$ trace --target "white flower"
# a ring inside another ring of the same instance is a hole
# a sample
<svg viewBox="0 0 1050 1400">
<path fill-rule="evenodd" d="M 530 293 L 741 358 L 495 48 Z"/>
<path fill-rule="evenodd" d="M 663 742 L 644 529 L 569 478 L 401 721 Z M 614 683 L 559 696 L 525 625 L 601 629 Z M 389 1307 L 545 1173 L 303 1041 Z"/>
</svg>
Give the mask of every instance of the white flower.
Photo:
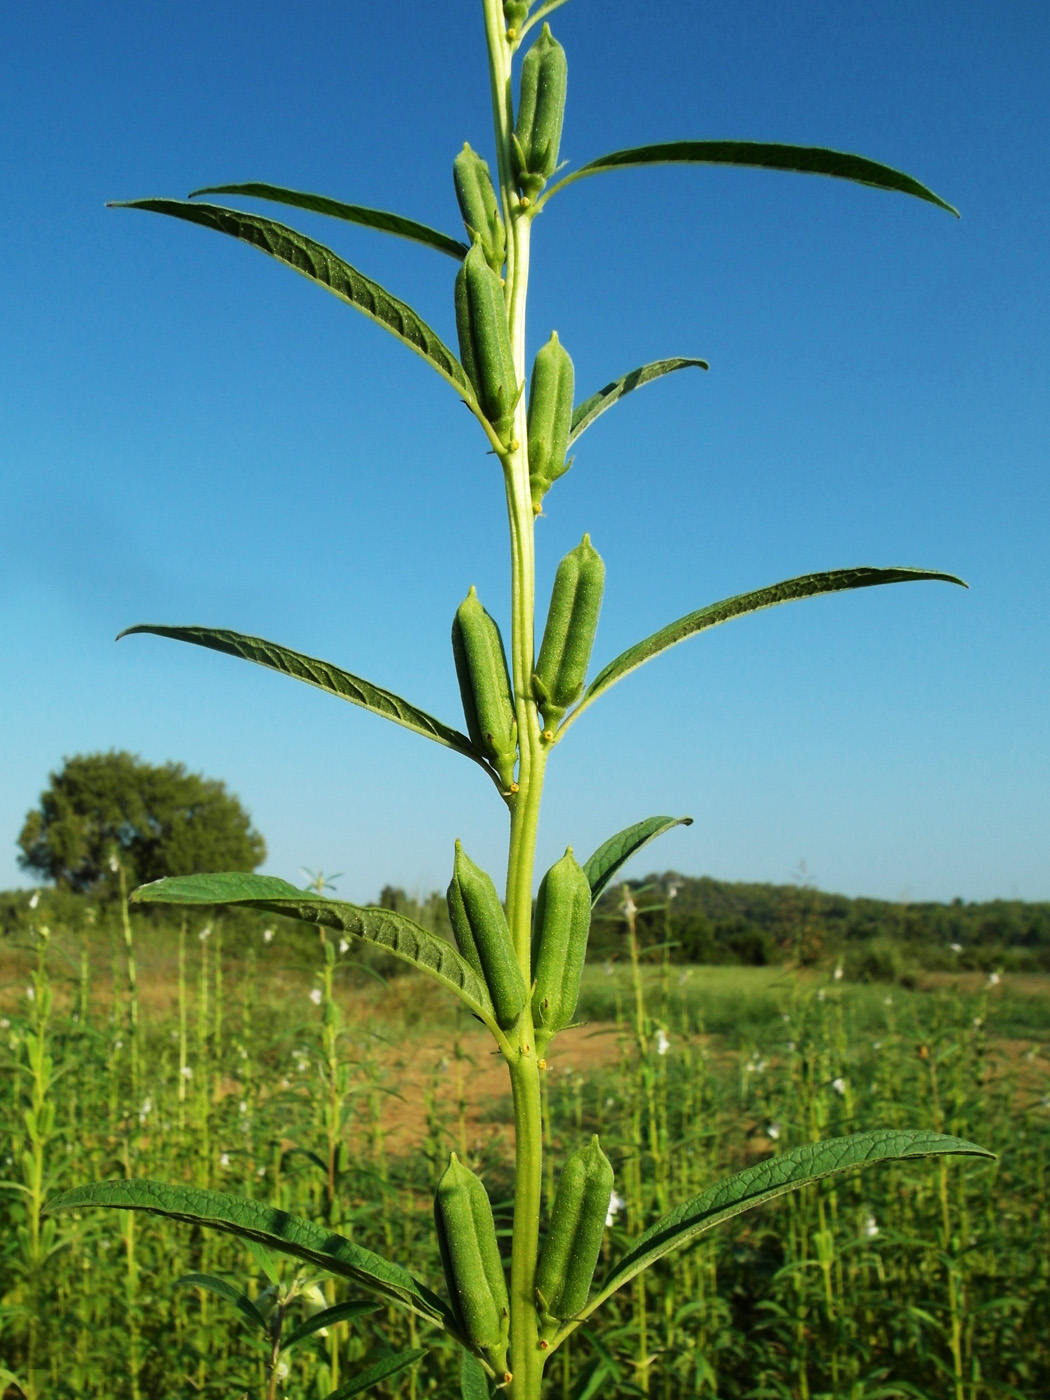
<svg viewBox="0 0 1050 1400">
<path fill-rule="evenodd" d="M 39 891 L 34 891 L 30 898 L 28 906 L 31 910 L 36 909 L 39 903 Z"/>
<path fill-rule="evenodd" d="M 139 1111 L 140 1117 L 142 1120 L 152 1112 L 152 1104 L 151 1099 L 147 1098 L 143 1101 Z"/>
<path fill-rule="evenodd" d="M 824 1002 L 826 998 L 826 991 L 824 988 L 820 988 L 817 993 L 817 1002 Z"/>
<path fill-rule="evenodd" d="M 338 948 L 340 954 L 345 954 L 349 949 L 350 945 L 348 939 L 342 938 L 339 942 Z"/>
<path fill-rule="evenodd" d="M 832 1081 L 831 1087 L 838 1095 L 844 1095 L 846 1091 L 846 1081 L 840 1075 Z"/>
<path fill-rule="evenodd" d="M 980 1029 L 983 1024 L 983 1021 L 981 1017 L 978 1016 L 973 1018 L 972 1025 L 974 1029 Z"/>
<path fill-rule="evenodd" d="M 629 919 L 637 913 L 637 907 L 633 900 L 630 888 L 628 884 L 624 882 L 621 887 L 623 891 L 623 895 L 620 908 Z"/>
<path fill-rule="evenodd" d="M 779 1140 L 782 1130 L 780 1124 L 775 1122 L 767 1125 L 766 1133 L 770 1140 L 775 1141 Z"/>
<path fill-rule="evenodd" d="M 115 874 L 119 872 L 120 866 L 116 855 L 110 855 L 108 863 L 110 871 Z"/>
<path fill-rule="evenodd" d="M 0 1029 L 4 1030 L 9 1029 L 11 1024 L 9 1019 L 5 1017 L 6 1018 L 0 1018 Z"/>
<path fill-rule="evenodd" d="M 611 1227 L 614 1223 L 616 1215 L 623 1209 L 625 1202 L 623 1198 L 614 1190 L 611 1194 L 609 1205 L 606 1218 L 606 1227 Z"/>
<path fill-rule="evenodd" d="M 201 930 L 198 935 L 201 942 L 205 942 L 211 936 L 212 930 L 211 925 L 205 925 Z"/>
<path fill-rule="evenodd" d="M 963 952 L 963 945 L 953 942 L 949 945 L 951 951 L 957 954 Z"/>
<path fill-rule="evenodd" d="M 993 987 L 999 984 L 1001 980 L 1001 977 L 999 973 L 994 971 L 988 974 L 987 983 L 987 987 Z"/>
<path fill-rule="evenodd" d="M 239 1102 L 239 1112 L 242 1114 L 246 1114 L 248 1110 L 247 1102 L 243 1100 Z"/>
<path fill-rule="evenodd" d="M 882 1045 L 881 1040 L 877 1040 L 872 1042 L 872 1050 L 877 1052 L 881 1049 Z"/>
<path fill-rule="evenodd" d="M 259 1178 L 263 1178 L 266 1173 L 266 1166 L 261 1166 L 256 1169 L 256 1176 Z"/>
<path fill-rule="evenodd" d="M 869 1211 L 866 1216 L 862 1229 L 863 1235 L 868 1238 L 873 1238 L 879 1234 L 879 1228 L 871 1211 Z"/>
<path fill-rule="evenodd" d="M 666 1054 L 670 1047 L 670 1040 L 666 1032 L 663 1028 L 658 1028 L 656 1036 L 656 1048 L 658 1055 L 662 1056 Z"/>
<path fill-rule="evenodd" d="M 274 931 L 272 928 L 268 928 L 263 931 L 262 937 L 265 943 L 271 942 L 274 936 Z"/>
<path fill-rule="evenodd" d="M 26 987 L 26 998 L 31 1002 L 35 1001 L 36 995 L 35 987 L 32 984 Z"/>
<path fill-rule="evenodd" d="M 833 980 L 838 981 L 842 980 L 844 973 L 842 964 L 841 963 L 835 966 L 833 974 Z"/>
<path fill-rule="evenodd" d="M 602 965 L 603 971 L 606 976 L 612 976 L 614 972 L 614 965 L 610 959 L 605 959 Z"/>
<path fill-rule="evenodd" d="M 320 1005 L 322 1000 L 322 991 L 318 988 L 313 988 L 309 994 L 309 998 L 314 1005 Z"/>
<path fill-rule="evenodd" d="M 892 996 L 888 995 L 884 998 L 884 1005 L 890 1008 L 893 1004 L 893 1000 Z"/>
<path fill-rule="evenodd" d="M 224 1168 L 228 1168 L 230 1165 L 230 1158 L 228 1152 L 223 1152 L 219 1159 L 219 1165 Z"/>
<path fill-rule="evenodd" d="M 124 1043 L 122 1039 L 117 1039 L 114 1043 L 114 1049 L 120 1051 L 123 1047 Z"/>
<path fill-rule="evenodd" d="M 188 1065 L 183 1065 L 180 1070 L 180 1074 L 184 1079 L 188 1080 L 192 1078 L 193 1072 L 192 1068 Z"/>
<path fill-rule="evenodd" d="M 677 895 L 679 891 L 679 886 L 673 882 L 669 886 L 667 892 L 667 898 L 672 901 Z"/>
</svg>

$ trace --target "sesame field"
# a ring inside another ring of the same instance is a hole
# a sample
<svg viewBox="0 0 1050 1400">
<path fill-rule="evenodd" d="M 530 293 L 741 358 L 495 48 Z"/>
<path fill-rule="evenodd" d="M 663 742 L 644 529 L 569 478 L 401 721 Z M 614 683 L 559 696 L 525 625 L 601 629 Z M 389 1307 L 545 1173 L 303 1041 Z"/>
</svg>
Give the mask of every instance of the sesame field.
<svg viewBox="0 0 1050 1400">
<path fill-rule="evenodd" d="M 563 1154 L 597 1132 L 617 1174 L 598 1276 L 651 1221 L 726 1173 L 811 1140 L 877 1127 L 933 1127 L 992 1148 L 996 1164 L 961 1157 L 877 1166 L 746 1213 L 626 1286 L 552 1358 L 547 1392 L 561 1400 L 630 1395 L 874 1400 L 894 1396 L 977 1400 L 1050 1395 L 1050 978 L 945 973 L 913 988 L 847 982 L 833 970 L 670 966 L 657 954 L 635 972 L 626 957 L 586 968 L 580 1027 L 559 1038 L 544 1077 L 549 1183 Z M 397 975 L 289 925 L 249 935 L 217 924 L 126 933 L 117 918 L 77 929 L 30 926 L 0 943 L 0 1363 L 8 1397 L 267 1397 L 262 1333 L 250 1314 L 296 1277 L 296 1262 L 171 1219 L 114 1211 L 37 1215 L 44 1200 L 78 1183 L 131 1175 L 233 1191 L 309 1218 L 408 1267 L 438 1292 L 444 1286 L 432 1222 L 433 1187 L 452 1149 L 484 1177 L 501 1227 L 508 1230 L 512 1119 L 504 1072 L 483 1030 L 414 974 Z M 427 1327 L 382 1304 L 305 1335 L 283 1353 L 278 1394 L 305 1400 L 347 1385 L 393 1350 L 426 1349 L 418 1363 L 379 1384 L 374 1395 L 458 1397 L 456 1350 Z M 283 1331 L 286 1340 L 319 1308 L 367 1296 L 329 1278 L 322 1298 L 305 1266 Z"/>
</svg>

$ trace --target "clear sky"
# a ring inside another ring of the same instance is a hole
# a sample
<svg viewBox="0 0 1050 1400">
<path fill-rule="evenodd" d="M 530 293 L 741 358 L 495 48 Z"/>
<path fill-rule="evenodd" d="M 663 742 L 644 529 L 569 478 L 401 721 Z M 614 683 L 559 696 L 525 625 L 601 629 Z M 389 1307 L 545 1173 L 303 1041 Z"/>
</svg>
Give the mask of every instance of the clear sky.
<svg viewBox="0 0 1050 1400">
<path fill-rule="evenodd" d="M 641 362 L 674 354 L 706 356 L 711 372 L 679 374 L 632 396 L 590 429 L 538 527 L 542 606 L 558 559 L 588 529 L 609 570 L 595 665 L 687 610 L 795 574 L 854 564 L 908 564 L 958 572 L 971 589 L 920 583 L 792 604 L 709 632 L 653 662 L 597 703 L 554 755 L 540 847 L 541 869 L 571 842 L 581 856 L 626 824 L 659 811 L 696 817 L 634 863 L 736 880 L 788 881 L 802 860 L 820 888 L 895 898 L 1050 898 L 1048 427 L 1050 8 L 1023 0 L 892 0 L 863 8 L 829 0 L 721 4 L 573 0 L 551 18 L 570 60 L 563 157 L 573 165 L 623 146 L 688 137 L 780 140 L 854 150 L 912 173 L 962 210 L 960 222 L 929 204 L 823 178 L 707 169 L 620 172 L 581 182 L 554 200 L 535 227 L 530 348 L 556 330 L 574 358 L 580 397 Z M 367 319 L 242 244 L 157 216 L 104 209 L 104 202 L 256 178 L 397 211 L 458 234 L 450 162 L 465 139 L 492 156 L 479 0 L 420 6 L 243 0 L 72 5 L 43 0 L 0 11 L 2 430 L 0 888 L 27 882 L 14 857 L 20 823 L 63 756 L 118 747 L 228 780 L 269 842 L 267 871 L 298 881 L 300 865 L 343 872 L 339 893 L 366 902 L 388 881 L 422 892 L 447 884 L 455 836 L 500 878 L 506 814 L 476 766 L 367 713 L 248 664 L 155 638 L 112 639 L 139 621 L 232 626 L 331 660 L 462 725 L 448 633 L 453 611 L 471 583 L 502 621 L 509 596 L 501 481 L 479 430 L 442 379 Z M 409 302 L 454 346 L 451 259 L 394 238 L 272 207 Z"/>
</svg>

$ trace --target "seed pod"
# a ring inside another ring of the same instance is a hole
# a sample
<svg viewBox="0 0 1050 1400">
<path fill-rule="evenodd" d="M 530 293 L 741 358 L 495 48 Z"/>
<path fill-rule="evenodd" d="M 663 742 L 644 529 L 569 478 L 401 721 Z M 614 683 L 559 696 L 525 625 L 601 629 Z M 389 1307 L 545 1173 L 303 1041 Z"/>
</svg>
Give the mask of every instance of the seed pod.
<svg viewBox="0 0 1050 1400">
<path fill-rule="evenodd" d="M 492 271 L 499 275 L 505 259 L 506 243 L 505 229 L 487 163 L 466 142 L 453 164 L 453 179 L 458 202 L 468 234 L 480 242 L 487 262 Z"/>
<path fill-rule="evenodd" d="M 560 1175 L 549 1226 L 536 1273 L 536 1286 L 541 1312 L 552 1320 L 563 1321 L 576 1316 L 585 1306 L 599 1253 L 613 1187 L 613 1170 L 595 1135 L 587 1146 L 579 1149 L 568 1159 Z"/>
<path fill-rule="evenodd" d="M 534 697 L 548 726 L 555 724 L 582 693 L 599 615 L 604 585 L 604 562 L 591 545 L 589 535 L 585 534 L 581 543 L 561 560 L 556 573 L 548 615 L 532 682 Z"/>
<path fill-rule="evenodd" d="M 564 48 L 553 38 L 548 24 L 544 23 L 541 34 L 525 56 L 521 66 L 518 114 L 512 144 L 512 155 L 515 171 L 522 193 L 533 199 L 557 166 L 565 104 L 567 79 L 567 62 Z"/>
<path fill-rule="evenodd" d="M 495 621 L 482 606 L 473 585 L 466 598 L 457 610 L 452 629 L 452 645 L 468 733 L 475 746 L 491 758 L 506 789 L 512 786 L 516 753 L 517 727 L 511 695 L 511 686 L 501 634 Z"/>
<path fill-rule="evenodd" d="M 499 1376 L 505 1375 L 509 1322 L 508 1293 L 488 1195 L 480 1179 L 452 1153 L 449 1164 L 439 1181 L 435 1195 L 434 1208 L 439 1247 L 454 1314 L 464 1339 L 478 1349 Z"/>
<path fill-rule="evenodd" d="M 528 0 L 504 0 L 503 11 L 505 22 L 509 30 L 517 30 L 527 17 L 530 7 Z"/>
<path fill-rule="evenodd" d="M 513 424 L 513 413 L 521 392 L 516 379 L 502 285 L 499 277 L 489 265 L 480 240 L 476 238 L 457 275 L 455 285 L 455 309 L 461 361 L 475 391 L 482 411 L 494 428 L 504 446 L 510 446 Z"/>
<path fill-rule="evenodd" d="M 571 427 L 574 387 L 574 369 L 571 359 L 558 339 L 556 332 L 552 332 L 551 338 L 538 352 L 534 361 L 528 398 L 528 450 L 530 481 L 534 506 L 537 510 L 550 485 L 568 469 L 565 459 Z"/>
<path fill-rule="evenodd" d="M 562 858 L 551 867 L 540 884 L 535 907 L 532 947 L 532 967 L 534 982 L 532 1004 L 538 1051 L 542 1049 L 555 1033 L 570 1023 L 576 1008 L 589 930 L 591 910 L 591 889 L 586 875 L 569 847 Z"/>
<path fill-rule="evenodd" d="M 467 856 L 457 839 L 455 850 L 454 874 L 447 891 L 447 905 L 458 949 L 466 960 L 483 979 L 492 998 L 498 1024 L 506 1030 L 516 1023 L 525 1004 L 527 989 L 516 959 L 505 912 L 492 879 Z"/>
</svg>

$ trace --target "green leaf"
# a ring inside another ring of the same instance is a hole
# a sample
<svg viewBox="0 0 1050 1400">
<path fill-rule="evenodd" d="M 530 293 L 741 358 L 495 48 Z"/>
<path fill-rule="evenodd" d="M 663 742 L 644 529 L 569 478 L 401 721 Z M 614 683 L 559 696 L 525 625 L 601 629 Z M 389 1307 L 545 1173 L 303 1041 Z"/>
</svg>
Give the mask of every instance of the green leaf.
<svg viewBox="0 0 1050 1400">
<path fill-rule="evenodd" d="M 427 361 L 463 396 L 472 410 L 481 416 L 472 387 L 458 359 L 415 311 L 318 242 L 282 224 L 258 216 L 213 205 L 166 199 L 148 199 L 113 203 L 108 207 L 138 209 L 167 215 L 214 230 L 243 241 L 285 264 L 373 319 Z"/>
<path fill-rule="evenodd" d="M 619 868 L 639 850 L 658 836 L 678 825 L 690 826 L 694 820 L 690 817 L 673 818 L 668 816 L 654 816 L 632 825 L 605 841 L 592 855 L 583 867 L 591 888 L 593 907 Z"/>
<path fill-rule="evenodd" d="M 293 190 L 261 182 L 248 182 L 207 187 L 192 191 L 188 198 L 192 200 L 202 195 L 237 195 L 284 204 L 396 235 L 434 248 L 458 260 L 462 260 L 470 249 L 467 244 L 432 228 L 397 214 L 342 202 L 325 196 Z"/>
<path fill-rule="evenodd" d="M 957 210 L 917 180 L 892 168 L 858 155 L 817 147 L 746 141 L 680 141 L 654 144 L 610 153 L 586 164 L 551 188 L 538 203 L 541 208 L 554 193 L 580 178 L 610 170 L 659 164 L 679 163 L 734 166 L 829 176 L 889 191 L 905 193 L 932 203 L 957 216 Z"/>
<path fill-rule="evenodd" d="M 707 371 L 709 367 L 705 360 L 691 358 L 675 357 L 645 364 L 609 384 L 576 407 L 573 412 L 571 428 L 568 444 L 572 445 L 589 426 L 603 413 L 626 394 L 662 376 L 687 367 L 696 367 Z"/>
<path fill-rule="evenodd" d="M 300 1342 L 324 1328 L 376 1311 L 379 1305 L 371 1302 L 363 1301 L 347 1301 L 323 1310 L 313 1315 L 281 1342 L 281 1351 L 288 1351 Z"/>
<path fill-rule="evenodd" d="M 426 1350 L 418 1348 L 401 1352 L 384 1358 L 328 1395 L 324 1400 L 345 1400 L 356 1395 L 414 1364 L 426 1354 Z"/>
<path fill-rule="evenodd" d="M 668 1213 L 642 1234 L 613 1269 L 580 1318 L 587 1316 L 617 1289 L 658 1260 L 726 1220 L 809 1183 L 852 1169 L 881 1161 L 910 1159 L 939 1155 L 962 1155 L 993 1159 L 995 1155 L 970 1141 L 923 1130 L 875 1130 L 804 1146 L 770 1158 L 721 1181 Z M 559 1334 L 558 1341 L 576 1325 L 575 1321 Z"/>
<path fill-rule="evenodd" d="M 280 1285 L 280 1276 L 276 1261 L 272 1259 L 268 1251 L 254 1240 L 246 1241 L 249 1251 L 252 1255 L 270 1283 L 276 1287 Z"/>
<path fill-rule="evenodd" d="M 491 998 L 481 979 L 450 943 L 391 910 L 360 907 L 307 894 L 282 880 L 268 876 L 235 872 L 168 877 L 137 888 L 130 897 L 132 902 L 189 905 L 241 905 L 338 930 L 378 946 L 430 976 L 458 996 L 470 1010 L 488 1025 L 495 1027 Z"/>
<path fill-rule="evenodd" d="M 192 1187 L 147 1180 L 110 1180 L 74 1188 L 47 1202 L 44 1213 L 95 1207 L 138 1210 L 207 1227 L 259 1243 L 302 1260 L 333 1275 L 344 1277 L 440 1326 L 456 1326 L 446 1305 L 405 1269 L 325 1228 L 248 1198 Z"/>
<path fill-rule="evenodd" d="M 233 1303 L 250 1323 L 265 1332 L 267 1327 L 266 1321 L 253 1302 L 246 1294 L 220 1277 L 197 1273 L 193 1273 L 181 1277 L 175 1281 L 175 1286 L 195 1287 L 209 1291 Z"/>
<path fill-rule="evenodd" d="M 486 1373 L 480 1361 L 464 1348 L 461 1352 L 460 1379 L 461 1400 L 489 1400 L 490 1388 Z"/>
<path fill-rule="evenodd" d="M 962 580 L 951 574 L 906 567 L 878 568 L 861 566 L 795 577 L 752 592 L 732 597 L 693 612 L 668 625 L 625 651 L 603 668 L 587 688 L 579 704 L 558 729 L 558 739 L 590 703 L 623 677 L 660 653 L 700 632 L 734 618 L 797 599 L 854 589 L 896 583 L 930 580 L 943 581 L 967 587 Z"/>
<path fill-rule="evenodd" d="M 475 748 L 467 736 L 392 693 L 333 665 L 260 638 L 225 629 L 190 626 L 139 624 L 123 630 L 116 639 L 136 634 L 149 634 L 187 642 L 250 661 L 316 687 L 330 694 L 366 709 L 458 752 L 478 763 L 499 786 L 499 778 L 484 755 Z"/>
</svg>

